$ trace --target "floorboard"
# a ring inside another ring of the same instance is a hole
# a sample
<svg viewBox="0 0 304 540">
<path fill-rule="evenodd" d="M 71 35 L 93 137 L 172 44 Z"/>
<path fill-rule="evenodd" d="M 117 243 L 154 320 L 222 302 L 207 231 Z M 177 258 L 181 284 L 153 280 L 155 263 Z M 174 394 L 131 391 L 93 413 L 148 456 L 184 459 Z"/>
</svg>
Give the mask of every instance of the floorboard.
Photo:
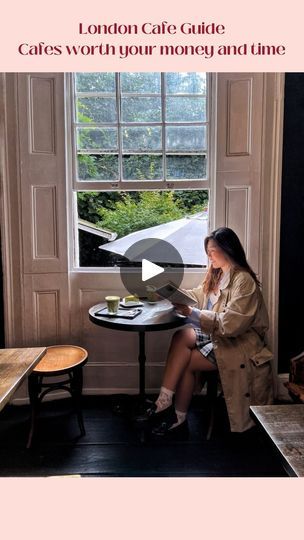
<svg viewBox="0 0 304 540">
<path fill-rule="evenodd" d="M 204 395 L 194 399 L 189 414 L 190 437 L 188 441 L 170 442 L 146 440 L 143 444 L 140 439 L 140 431 L 130 419 L 129 414 L 134 402 L 133 398 L 125 396 L 111 396 L 92 397 L 86 396 L 83 400 L 83 409 L 86 432 L 85 437 L 79 437 L 79 430 L 76 417 L 71 411 L 71 403 L 69 399 L 43 403 L 34 446 L 30 451 L 25 448 L 29 425 L 29 407 L 8 405 L 2 412 L 0 419 L 0 477 L 36 477 L 70 475 L 116 477 L 150 477 L 154 476 L 169 477 L 274 477 L 287 476 L 277 455 L 260 429 L 256 427 L 242 434 L 230 433 L 223 399 L 219 400 L 216 412 L 215 427 L 211 440 L 206 441 L 207 411 Z M 124 406 L 118 409 L 126 412 L 117 414 L 117 402 Z"/>
</svg>

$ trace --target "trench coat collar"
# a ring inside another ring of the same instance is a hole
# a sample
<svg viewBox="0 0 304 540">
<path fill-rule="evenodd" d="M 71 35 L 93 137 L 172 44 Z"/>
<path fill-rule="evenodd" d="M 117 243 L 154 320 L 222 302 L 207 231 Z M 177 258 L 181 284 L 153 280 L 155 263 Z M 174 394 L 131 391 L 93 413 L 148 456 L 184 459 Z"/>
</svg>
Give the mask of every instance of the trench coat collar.
<svg viewBox="0 0 304 540">
<path fill-rule="evenodd" d="M 237 270 L 234 266 L 231 266 L 230 268 L 224 276 L 223 282 L 220 286 L 220 290 L 224 290 L 225 289 L 229 286 L 232 279 Z"/>
<path fill-rule="evenodd" d="M 231 276 L 232 268 L 229 268 L 223 275 L 219 284 L 219 287 L 220 291 L 228 287 L 229 284 L 231 280 Z"/>
</svg>

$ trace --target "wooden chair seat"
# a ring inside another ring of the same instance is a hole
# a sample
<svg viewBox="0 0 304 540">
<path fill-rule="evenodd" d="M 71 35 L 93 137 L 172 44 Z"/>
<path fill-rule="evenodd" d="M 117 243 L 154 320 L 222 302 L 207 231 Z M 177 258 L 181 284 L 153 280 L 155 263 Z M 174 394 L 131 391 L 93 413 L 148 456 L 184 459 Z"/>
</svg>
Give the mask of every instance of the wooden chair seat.
<svg viewBox="0 0 304 540">
<path fill-rule="evenodd" d="M 83 381 L 82 369 L 88 358 L 88 353 L 84 348 L 72 345 L 59 345 L 47 347 L 45 356 L 41 359 L 32 372 L 28 379 L 28 387 L 31 409 L 31 425 L 27 444 L 27 448 L 31 447 L 36 426 L 36 422 L 40 404 L 45 395 L 53 391 L 64 390 L 70 393 L 72 398 L 80 429 L 81 435 L 85 435 L 85 431 L 82 414 L 81 405 L 81 400 Z M 55 379 L 59 376 L 61 380 Z"/>
<path fill-rule="evenodd" d="M 88 354 L 86 350 L 77 346 L 61 345 L 59 346 L 53 346 L 47 347 L 47 351 L 45 355 L 35 367 L 33 372 L 43 374 L 44 376 L 48 375 L 52 376 L 58 374 L 63 374 L 67 371 L 83 365 L 87 360 Z"/>
</svg>

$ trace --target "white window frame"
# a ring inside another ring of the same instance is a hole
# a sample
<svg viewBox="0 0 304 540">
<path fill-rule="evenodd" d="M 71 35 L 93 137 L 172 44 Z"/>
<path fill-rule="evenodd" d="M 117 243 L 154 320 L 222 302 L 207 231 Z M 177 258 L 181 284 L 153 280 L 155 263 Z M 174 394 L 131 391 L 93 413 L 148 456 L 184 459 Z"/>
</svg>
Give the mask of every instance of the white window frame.
<svg viewBox="0 0 304 540">
<path fill-rule="evenodd" d="M 116 182 L 106 181 L 77 181 L 76 176 L 76 164 L 77 154 L 75 137 L 74 101 L 74 86 L 73 73 L 66 73 L 65 78 L 66 108 L 66 147 L 68 215 L 69 259 L 70 271 L 88 273 L 92 272 L 117 273 L 121 270 L 117 267 L 79 267 L 79 257 L 77 211 L 77 191 L 131 191 L 154 190 L 209 190 L 208 231 L 214 229 L 215 211 L 216 166 L 217 140 L 216 134 L 217 116 L 217 73 L 207 73 L 207 135 L 206 139 L 207 171 L 206 179 L 196 179 L 167 181 L 163 180 L 152 181 L 148 180 L 141 181 L 137 180 Z M 185 273 L 202 273 L 202 268 L 185 268 Z M 190 122 L 186 125 L 195 125 Z"/>
</svg>

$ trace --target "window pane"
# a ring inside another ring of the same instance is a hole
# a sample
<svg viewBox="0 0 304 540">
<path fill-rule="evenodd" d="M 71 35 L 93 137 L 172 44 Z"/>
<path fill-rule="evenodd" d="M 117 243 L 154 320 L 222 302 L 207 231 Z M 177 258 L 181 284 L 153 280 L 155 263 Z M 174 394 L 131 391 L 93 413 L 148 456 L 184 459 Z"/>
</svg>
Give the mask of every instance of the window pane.
<svg viewBox="0 0 304 540">
<path fill-rule="evenodd" d="M 160 81 L 161 80 L 160 73 L 146 72 L 135 72 L 133 73 L 129 72 L 125 72 L 121 74 L 120 82 L 121 80 L 121 93 L 160 93 L 161 90 Z"/>
<path fill-rule="evenodd" d="M 105 181 L 110 180 L 118 180 L 118 156 L 106 154 L 102 155 L 82 154 L 78 154 L 77 158 L 78 180 L 101 180 Z"/>
<path fill-rule="evenodd" d="M 193 127 L 195 126 L 187 127 L 166 127 L 166 146 L 167 150 L 176 151 L 176 152 L 183 151 L 201 151 L 206 149 L 206 126 Z"/>
<path fill-rule="evenodd" d="M 126 180 L 157 180 L 162 178 L 162 156 L 154 155 L 123 155 L 123 178 Z"/>
<path fill-rule="evenodd" d="M 206 93 L 206 73 L 192 72 L 180 72 L 176 73 L 166 73 L 166 89 L 167 93 L 172 93 L 176 94 L 181 93 Z"/>
<path fill-rule="evenodd" d="M 75 77 L 76 85 L 76 92 L 111 92 L 115 93 L 115 74 L 110 72 L 103 73 L 76 73 Z"/>
<path fill-rule="evenodd" d="M 97 150 L 101 151 L 106 150 L 117 150 L 118 146 L 117 135 L 117 128 L 77 128 L 77 146 L 78 150 Z"/>
<path fill-rule="evenodd" d="M 184 156 L 176 156 L 168 155 L 166 159 L 167 179 L 194 179 L 198 178 L 202 179 L 206 178 L 206 155 Z"/>
<path fill-rule="evenodd" d="M 79 244 L 80 266 L 104 266 L 111 267 L 116 266 L 123 267 L 132 265 L 120 254 L 125 252 L 128 245 L 128 238 L 124 238 L 131 233 L 139 232 L 139 239 L 144 234 L 146 238 L 154 237 L 166 239 L 179 249 L 186 266 L 192 266 L 207 265 L 207 258 L 203 245 L 203 239 L 208 233 L 208 206 L 209 194 L 207 190 L 171 190 L 106 191 L 93 192 L 89 191 L 77 192 L 78 210 L 78 217 L 92 224 L 92 231 L 82 230 L 82 224 L 79 222 Z M 117 234 L 117 241 L 122 238 L 127 244 L 123 250 L 121 244 L 118 250 L 116 241 L 112 242 L 108 236 L 112 234 Z M 194 250 L 189 249 L 189 241 L 196 246 Z M 156 233 L 154 226 L 160 226 Z M 192 215 L 194 219 L 188 219 Z"/>
<path fill-rule="evenodd" d="M 77 108 L 77 122 L 82 123 L 89 123 L 116 122 L 117 120 L 116 102 L 115 98 L 111 98 L 93 97 L 89 98 L 86 97 L 82 98 L 78 98 L 76 106 Z"/>
<path fill-rule="evenodd" d="M 139 127 L 123 128 L 123 150 L 134 151 L 142 150 L 147 151 L 154 151 L 161 150 L 161 127 L 152 127 L 149 126 L 145 127 Z"/>
<path fill-rule="evenodd" d="M 208 138 L 207 97 L 207 74 L 203 72 L 178 72 L 161 74 L 157 72 L 122 72 L 117 75 L 112 72 L 74 73 L 74 80 L 76 92 L 74 133 L 76 138 L 78 179 L 83 181 L 152 180 L 162 180 L 206 178 L 206 167 Z M 166 171 L 163 170 L 164 158 L 166 154 Z M 161 83 L 164 79 L 164 89 Z M 163 88 L 164 95 L 160 96 Z"/>
<path fill-rule="evenodd" d="M 122 122 L 146 122 L 161 121 L 161 98 L 137 97 L 131 97 L 125 98 L 125 96 L 122 100 Z"/>
<path fill-rule="evenodd" d="M 189 121 L 193 122 L 200 121 L 206 121 L 206 98 L 188 97 L 167 97 L 166 118 L 167 121 L 176 122 L 180 121 L 183 122 Z"/>
</svg>

